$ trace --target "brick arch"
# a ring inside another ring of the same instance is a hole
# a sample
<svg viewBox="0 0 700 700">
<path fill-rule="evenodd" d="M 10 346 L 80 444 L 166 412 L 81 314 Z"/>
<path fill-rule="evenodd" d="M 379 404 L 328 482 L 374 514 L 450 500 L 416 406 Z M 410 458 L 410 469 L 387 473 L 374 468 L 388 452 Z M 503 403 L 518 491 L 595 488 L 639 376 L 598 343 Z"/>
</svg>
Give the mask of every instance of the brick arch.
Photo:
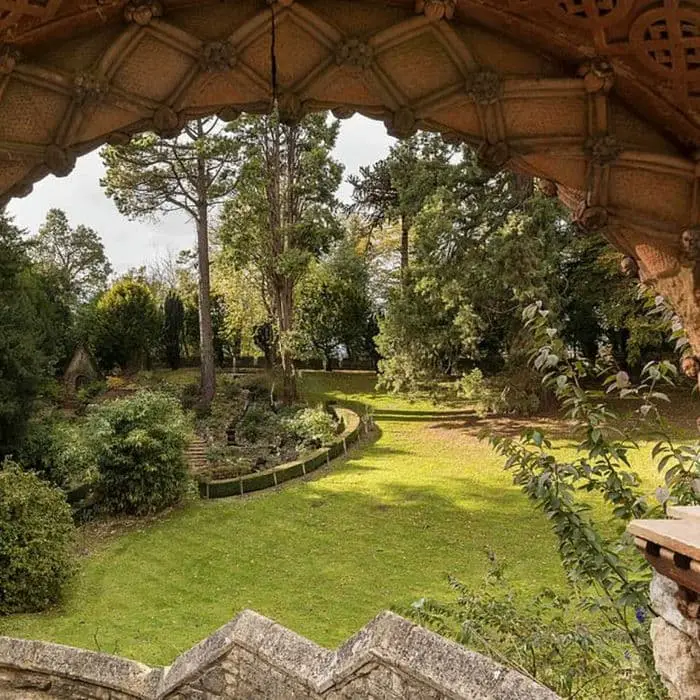
<svg viewBox="0 0 700 700">
<path fill-rule="evenodd" d="M 483 164 L 495 170 L 506 167 L 550 180 L 584 228 L 603 230 L 613 243 L 638 260 L 642 275 L 669 295 L 684 317 L 693 343 L 700 352 L 700 316 L 695 298 L 695 259 L 700 250 L 700 207 L 697 168 L 688 143 L 695 135 L 687 109 L 683 125 L 659 96 L 643 101 L 660 73 L 681 71 L 676 94 L 691 100 L 696 37 L 693 10 L 667 15 L 651 10 L 635 18 L 628 43 L 643 66 L 631 75 L 622 62 L 585 50 L 585 56 L 563 56 L 562 35 L 570 42 L 578 31 L 591 31 L 595 43 L 631 9 L 630 2 L 587 0 L 581 4 L 517 0 L 515 12 L 547 13 L 550 25 L 504 17 L 503 27 L 493 27 L 497 0 L 482 3 L 492 14 L 460 0 L 420 0 L 393 4 L 369 0 L 252 0 L 220 1 L 96 0 L 89 2 L 50 0 L 23 4 L 15 0 L 0 0 L 0 31 L 6 40 L 0 49 L 0 201 L 28 195 L 34 183 L 50 173 L 62 177 L 71 172 L 77 157 L 107 142 L 119 143 L 146 129 L 174 135 L 189 118 L 216 113 L 227 119 L 239 112 L 268 113 L 275 98 L 285 119 L 293 120 L 310 111 L 331 109 L 340 118 L 357 113 L 383 121 L 390 135 L 406 138 L 419 128 L 442 133 L 445 139 L 476 146 Z M 541 33 L 549 25 L 551 47 L 542 45 Z M 272 84 L 273 43 L 277 83 Z M 644 65 L 656 77 L 646 81 Z M 1 12 L 8 1 L 16 12 Z"/>
</svg>

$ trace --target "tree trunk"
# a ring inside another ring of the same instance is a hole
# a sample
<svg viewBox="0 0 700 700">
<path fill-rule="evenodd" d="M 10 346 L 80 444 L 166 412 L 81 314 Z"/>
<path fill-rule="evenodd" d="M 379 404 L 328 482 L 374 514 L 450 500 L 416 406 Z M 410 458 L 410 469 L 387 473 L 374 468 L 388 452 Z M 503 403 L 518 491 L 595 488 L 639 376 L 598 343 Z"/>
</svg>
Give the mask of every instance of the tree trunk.
<svg viewBox="0 0 700 700">
<path fill-rule="evenodd" d="M 198 205 L 197 237 L 198 259 L 199 322 L 200 332 L 201 397 L 203 405 L 208 408 L 214 398 L 216 385 L 215 374 L 215 359 L 211 313 L 210 286 L 209 246 L 208 233 L 208 210 L 206 203 Z"/>
<path fill-rule="evenodd" d="M 282 277 L 279 282 L 278 297 L 278 319 L 280 335 L 280 354 L 283 379 L 283 385 L 282 400 L 285 405 L 290 405 L 296 402 L 297 396 L 296 374 L 292 355 L 288 347 L 288 335 L 293 329 L 293 319 L 294 305 L 293 293 L 294 289 L 293 284 L 287 277 Z"/>
<path fill-rule="evenodd" d="M 400 261 L 401 269 L 401 278 L 402 284 L 406 284 L 408 280 L 409 256 L 409 235 L 410 225 L 408 217 L 404 215 L 401 215 L 401 246 L 400 253 L 401 257 Z"/>
</svg>

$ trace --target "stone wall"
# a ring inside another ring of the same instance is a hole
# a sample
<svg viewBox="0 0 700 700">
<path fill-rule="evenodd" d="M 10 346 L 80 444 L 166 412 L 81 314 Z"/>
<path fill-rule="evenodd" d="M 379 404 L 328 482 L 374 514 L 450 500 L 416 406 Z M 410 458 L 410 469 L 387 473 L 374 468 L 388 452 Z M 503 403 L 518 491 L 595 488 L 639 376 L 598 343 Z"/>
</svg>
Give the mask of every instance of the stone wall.
<svg viewBox="0 0 700 700">
<path fill-rule="evenodd" d="M 469 651 L 392 613 L 383 612 L 336 652 L 327 651 L 255 612 L 246 611 L 176 660 L 170 668 L 153 668 L 121 658 L 48 643 L 0 637 L 0 697 L 4 700 L 249 700 L 256 699 L 279 700 L 321 699 L 328 700 L 397 700 L 404 697 L 425 700 L 557 700 L 557 696 L 551 691 L 477 653 Z"/>
<path fill-rule="evenodd" d="M 697 700 L 700 696 L 700 621 L 684 616 L 678 608 L 678 587 L 676 583 L 655 572 L 650 591 L 652 606 L 658 616 L 651 623 L 651 633 L 656 668 L 668 690 L 672 700 Z"/>
</svg>

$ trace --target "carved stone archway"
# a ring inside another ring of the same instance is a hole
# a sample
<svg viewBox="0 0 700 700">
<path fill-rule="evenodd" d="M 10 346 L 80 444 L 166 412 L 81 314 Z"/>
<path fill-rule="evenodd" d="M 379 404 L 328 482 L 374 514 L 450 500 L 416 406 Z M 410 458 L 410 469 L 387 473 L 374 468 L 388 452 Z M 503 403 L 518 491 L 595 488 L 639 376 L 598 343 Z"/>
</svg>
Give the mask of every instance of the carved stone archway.
<svg viewBox="0 0 700 700">
<path fill-rule="evenodd" d="M 403 138 L 423 128 L 478 147 L 483 164 L 495 169 L 507 167 L 549 180 L 584 228 L 599 229 L 618 247 L 636 260 L 641 274 L 670 299 L 685 322 L 693 346 L 700 354 L 700 287 L 696 279 L 696 261 L 700 253 L 700 191 L 695 151 L 700 142 L 700 9 L 669 0 L 662 5 L 639 0 L 165 0 L 0 0 L 0 201 L 29 194 L 33 183 L 50 173 L 61 177 L 71 172 L 77 156 L 106 142 L 120 143 L 146 128 L 173 135 L 194 115 L 269 111 L 275 95 L 285 119 L 295 119 L 310 110 L 330 109 L 341 118 L 357 112 L 384 121 L 390 134 Z"/>
</svg>

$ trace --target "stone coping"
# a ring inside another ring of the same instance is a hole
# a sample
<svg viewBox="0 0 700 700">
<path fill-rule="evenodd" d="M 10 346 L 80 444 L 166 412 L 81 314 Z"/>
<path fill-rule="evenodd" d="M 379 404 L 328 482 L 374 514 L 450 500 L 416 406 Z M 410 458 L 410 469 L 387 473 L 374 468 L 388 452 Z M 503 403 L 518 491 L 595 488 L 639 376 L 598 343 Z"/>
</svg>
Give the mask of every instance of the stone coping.
<svg viewBox="0 0 700 700">
<path fill-rule="evenodd" d="M 667 512 L 672 519 L 633 520 L 628 525 L 627 530 L 634 538 L 636 546 L 643 552 L 646 559 L 658 573 L 671 579 L 683 588 L 700 593 L 700 508 L 694 507 L 671 506 Z"/>
<path fill-rule="evenodd" d="M 518 673 L 389 612 L 383 612 L 335 652 L 323 648 L 253 611 L 245 610 L 206 639 L 176 659 L 170 667 L 152 668 L 139 663 L 106 654 L 82 650 L 51 643 L 0 637 L 0 669 L 9 668 L 72 679 L 89 685 L 124 693 L 139 700 L 161 700 L 213 667 L 235 647 L 243 648 L 260 660 L 300 683 L 313 694 L 322 696 L 345 681 L 367 664 L 373 663 L 396 669 L 434 689 L 442 697 L 457 700 L 559 700 L 555 693 Z"/>
<path fill-rule="evenodd" d="M 306 475 L 347 451 L 347 446 L 359 440 L 362 422 L 358 414 L 347 408 L 336 408 L 346 426 L 344 431 L 328 446 L 314 451 L 302 460 L 291 461 L 265 470 L 229 479 L 219 480 L 210 480 L 200 479 L 198 483 L 200 496 L 205 499 L 212 499 L 243 495 L 249 493 L 275 487 L 286 481 Z"/>
</svg>

